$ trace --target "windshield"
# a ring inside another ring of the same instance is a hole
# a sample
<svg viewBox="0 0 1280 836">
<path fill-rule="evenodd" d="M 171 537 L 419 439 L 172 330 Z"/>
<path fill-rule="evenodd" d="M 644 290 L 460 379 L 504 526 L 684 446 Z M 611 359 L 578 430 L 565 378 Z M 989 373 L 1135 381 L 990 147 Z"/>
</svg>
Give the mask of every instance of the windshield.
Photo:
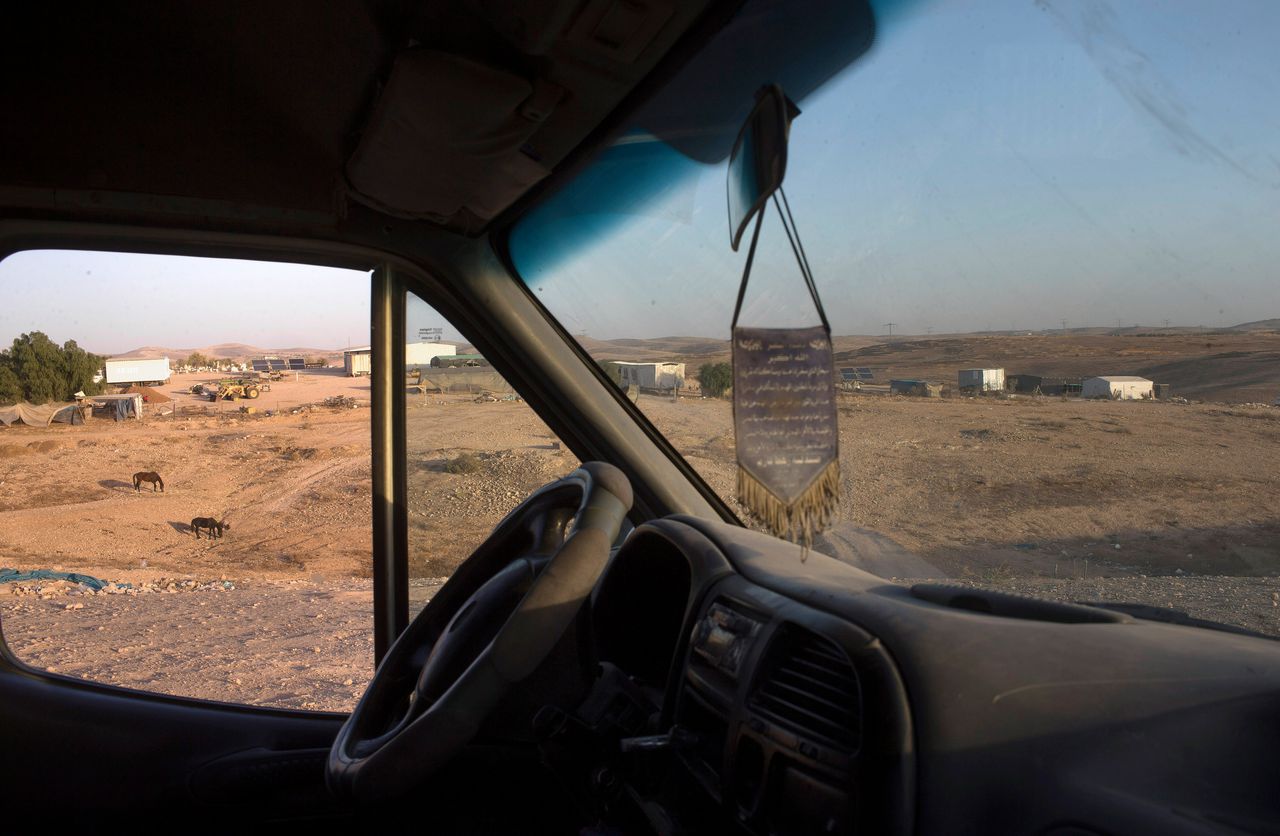
<svg viewBox="0 0 1280 836">
<path fill-rule="evenodd" d="M 786 189 L 832 328 L 839 394 L 842 503 L 837 522 L 816 548 L 896 579 L 939 577 L 1074 600 L 1137 602 L 1280 634 L 1280 443 L 1280 235 L 1280 63 L 1273 45 L 1280 8 L 1265 2 L 1183 6 L 1045 2 L 1017 4 L 876 3 L 873 37 L 808 90 L 788 89 L 803 111 L 792 126 Z M 511 229 L 509 255 L 528 287 L 724 499 L 735 505 L 732 406 L 721 394 L 732 311 L 746 253 L 729 249 L 724 158 L 751 96 L 727 109 L 675 104 L 717 95 L 696 60 L 595 161 Z M 784 328 L 817 322 L 776 215 L 766 217 L 741 323 Z M 786 18 L 786 8 L 751 2 L 709 52 L 730 55 L 736 39 Z M 783 66 L 760 67 L 745 89 L 787 77 Z"/>
</svg>

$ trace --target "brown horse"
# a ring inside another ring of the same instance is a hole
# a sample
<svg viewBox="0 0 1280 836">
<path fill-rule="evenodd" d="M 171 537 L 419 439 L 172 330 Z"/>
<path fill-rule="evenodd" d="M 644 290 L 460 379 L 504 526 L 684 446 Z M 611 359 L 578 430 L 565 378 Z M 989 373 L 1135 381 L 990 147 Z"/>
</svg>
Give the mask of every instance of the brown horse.
<svg viewBox="0 0 1280 836">
<path fill-rule="evenodd" d="M 140 491 L 140 486 L 142 482 L 148 482 L 152 484 L 154 493 L 158 484 L 160 492 L 164 492 L 164 484 L 159 474 L 155 472 L 138 472 L 133 475 L 133 483 L 136 491 Z"/>
<path fill-rule="evenodd" d="M 196 539 L 200 539 L 200 529 L 207 529 L 208 533 L 208 538 L 212 539 L 216 537 L 221 538 L 224 530 L 230 530 L 230 524 L 210 517 L 198 517 L 191 520 L 191 526 L 194 531 Z"/>
</svg>

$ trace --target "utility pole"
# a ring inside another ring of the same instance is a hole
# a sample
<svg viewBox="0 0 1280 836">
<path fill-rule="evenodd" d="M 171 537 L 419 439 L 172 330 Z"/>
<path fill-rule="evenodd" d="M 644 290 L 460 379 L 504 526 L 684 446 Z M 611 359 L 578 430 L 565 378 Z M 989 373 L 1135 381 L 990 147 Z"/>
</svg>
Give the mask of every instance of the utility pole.
<svg viewBox="0 0 1280 836">
<path fill-rule="evenodd" d="M 1065 318 L 1061 320 L 1062 332 L 1065 337 L 1067 330 L 1067 321 Z"/>
<path fill-rule="evenodd" d="M 933 327 L 931 326 L 927 326 L 926 329 L 927 335 L 932 335 Z"/>
<path fill-rule="evenodd" d="M 888 329 L 888 337 L 893 335 L 892 329 L 895 323 L 890 322 L 885 324 Z"/>
<path fill-rule="evenodd" d="M 1165 328 L 1168 328 L 1170 324 L 1170 320 L 1166 318 L 1166 319 L 1163 320 L 1163 324 Z"/>
</svg>

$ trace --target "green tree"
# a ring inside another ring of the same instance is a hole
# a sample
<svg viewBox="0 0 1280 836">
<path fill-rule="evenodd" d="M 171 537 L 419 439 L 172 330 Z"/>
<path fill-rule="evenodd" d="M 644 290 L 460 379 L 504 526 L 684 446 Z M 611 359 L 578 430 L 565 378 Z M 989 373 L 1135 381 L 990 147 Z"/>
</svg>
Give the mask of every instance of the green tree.
<svg viewBox="0 0 1280 836">
<path fill-rule="evenodd" d="M 23 399 L 38 404 L 60 399 L 65 377 L 65 371 L 62 353 L 58 346 L 43 333 L 37 331 L 17 337 L 8 353 L 10 366 L 20 381 Z"/>
<path fill-rule="evenodd" d="M 90 395 L 101 391 L 101 386 L 92 382 L 93 375 L 102 367 L 103 357 L 83 351 L 72 339 L 60 347 L 41 332 L 35 331 L 16 338 L 9 350 L 0 353 L 0 401 L 11 403 L 18 400 L 40 403 L 69 400 L 77 391 L 83 390 Z"/>
<path fill-rule="evenodd" d="M 0 352 L 0 405 L 7 405 L 15 403 L 23 398 L 21 383 L 16 374 L 7 363 L 8 352 Z"/>
<path fill-rule="evenodd" d="M 721 397 L 732 385 L 732 366 L 728 363 L 717 363 L 713 364 L 703 364 L 699 369 L 698 378 L 703 394 L 712 397 Z"/>
<path fill-rule="evenodd" d="M 213 360 L 198 352 L 194 352 L 188 356 L 184 362 L 186 366 L 195 368 L 208 367 L 213 364 Z"/>
<path fill-rule="evenodd" d="M 65 397 L 70 398 L 77 392 L 82 391 L 90 395 L 98 394 L 106 387 L 103 382 L 94 382 L 93 378 L 103 367 L 105 358 L 82 350 L 74 340 L 68 340 L 63 347 L 64 360 L 67 375 L 66 382 L 67 391 Z"/>
</svg>

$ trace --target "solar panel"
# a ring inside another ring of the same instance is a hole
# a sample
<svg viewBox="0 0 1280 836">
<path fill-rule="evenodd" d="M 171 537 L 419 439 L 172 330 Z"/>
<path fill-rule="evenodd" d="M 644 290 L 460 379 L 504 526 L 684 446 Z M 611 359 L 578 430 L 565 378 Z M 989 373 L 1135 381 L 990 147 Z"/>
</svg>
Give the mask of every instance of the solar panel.
<svg viewBox="0 0 1280 836">
<path fill-rule="evenodd" d="M 861 381 L 870 381 L 874 379 L 874 375 L 872 371 L 869 367 L 859 367 L 856 369 L 857 379 Z"/>
<path fill-rule="evenodd" d="M 287 365 L 288 370 L 305 370 L 305 362 L 304 358 L 288 358 Z"/>
<path fill-rule="evenodd" d="M 254 371 L 269 371 L 269 361 L 264 359 L 254 359 L 250 362 Z"/>
<path fill-rule="evenodd" d="M 840 368 L 841 379 L 846 382 L 850 382 L 858 379 L 856 370 L 851 368 Z"/>
</svg>

